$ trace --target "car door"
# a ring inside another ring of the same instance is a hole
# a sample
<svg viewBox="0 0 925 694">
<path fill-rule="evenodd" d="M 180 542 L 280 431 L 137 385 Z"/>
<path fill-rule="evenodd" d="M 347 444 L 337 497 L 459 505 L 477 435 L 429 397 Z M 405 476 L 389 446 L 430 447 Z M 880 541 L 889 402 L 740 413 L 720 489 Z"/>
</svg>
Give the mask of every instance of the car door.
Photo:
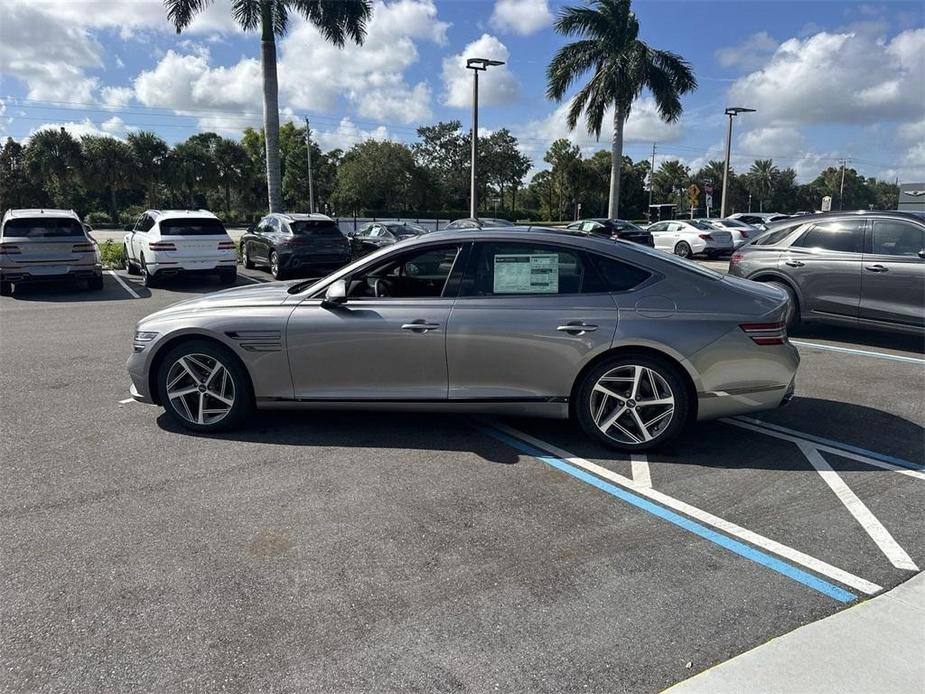
<svg viewBox="0 0 925 694">
<path fill-rule="evenodd" d="M 655 248 L 662 250 L 672 250 L 674 246 L 668 232 L 669 222 L 658 222 L 648 228 L 653 237 Z"/>
<path fill-rule="evenodd" d="M 287 341 L 295 398 L 302 400 L 409 400 L 446 400 L 448 391 L 446 355 L 446 330 L 458 283 L 449 280 L 468 243 L 426 245 L 393 253 L 357 270 L 350 278 L 347 303 L 333 307 L 323 306 L 320 298 L 306 299 L 293 310 L 287 327 Z"/>
<path fill-rule="evenodd" d="M 782 251 L 778 261 L 778 269 L 793 280 L 798 289 L 803 312 L 817 313 L 852 319 L 857 319 L 861 292 L 862 244 L 866 222 L 863 218 L 845 218 L 813 224 L 801 233 Z"/>
<path fill-rule="evenodd" d="M 446 343 L 451 400 L 495 399 L 528 400 L 568 397 L 574 379 L 582 364 L 611 345 L 617 325 L 617 308 L 611 295 L 603 291 L 596 274 L 583 251 L 564 245 L 526 241 L 485 241 L 474 244 L 459 296 L 451 314 Z"/>
<path fill-rule="evenodd" d="M 925 227 L 910 221 L 895 219 L 874 219 L 869 222 L 868 235 L 862 261 L 860 319 L 885 321 L 918 327 L 925 326 L 925 244 Z"/>
<path fill-rule="evenodd" d="M 153 226 L 155 221 L 149 214 L 143 214 L 139 216 L 132 233 L 130 247 L 130 252 L 133 260 L 137 263 L 141 260 L 148 241 L 148 232 Z"/>
</svg>

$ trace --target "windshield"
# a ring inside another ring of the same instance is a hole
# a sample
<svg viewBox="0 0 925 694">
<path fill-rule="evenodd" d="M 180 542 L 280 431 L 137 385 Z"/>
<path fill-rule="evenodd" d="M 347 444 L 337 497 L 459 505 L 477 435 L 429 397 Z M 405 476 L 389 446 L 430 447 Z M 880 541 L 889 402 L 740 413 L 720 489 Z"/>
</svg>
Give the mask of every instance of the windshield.
<svg viewBox="0 0 925 694">
<path fill-rule="evenodd" d="M 294 235 L 311 236 L 340 236 L 342 233 L 339 228 L 333 221 L 327 220 L 298 220 L 290 223 L 290 227 Z"/>
<path fill-rule="evenodd" d="M 68 218 L 26 218 L 24 219 L 10 219 L 4 227 L 3 236 L 11 238 L 43 238 L 66 237 L 84 237 L 84 230 L 79 220 Z"/>
<path fill-rule="evenodd" d="M 160 221 L 160 231 L 163 236 L 192 236 L 225 235 L 226 233 L 224 226 L 218 219 L 202 218 L 179 218 Z"/>
</svg>

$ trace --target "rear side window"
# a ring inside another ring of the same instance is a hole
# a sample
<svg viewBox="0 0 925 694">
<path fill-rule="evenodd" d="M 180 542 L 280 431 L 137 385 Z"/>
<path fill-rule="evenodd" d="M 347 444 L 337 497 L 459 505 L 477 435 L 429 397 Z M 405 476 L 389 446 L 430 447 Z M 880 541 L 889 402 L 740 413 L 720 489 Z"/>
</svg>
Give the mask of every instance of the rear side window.
<svg viewBox="0 0 925 694">
<path fill-rule="evenodd" d="M 599 274 L 601 280 L 604 284 L 602 291 L 612 292 L 627 291 L 638 286 L 647 280 L 652 275 L 645 270 L 626 264 L 615 259 L 597 255 L 591 255 L 591 259 Z M 590 291 L 590 283 L 586 283 L 585 291 Z"/>
<path fill-rule="evenodd" d="M 559 247 L 516 243 L 493 242 L 477 244 L 472 279 L 464 282 L 463 296 L 536 295 L 576 294 L 585 291 L 582 286 L 587 274 L 584 262 L 579 252 Z"/>
<path fill-rule="evenodd" d="M 82 225 L 78 220 L 67 218 L 19 218 L 9 220 L 3 230 L 3 236 L 7 238 L 42 238 L 65 237 L 83 237 L 85 233 Z"/>
<path fill-rule="evenodd" d="M 821 223 L 814 225 L 791 245 L 797 247 L 840 252 L 857 253 L 860 249 L 864 222 L 856 220 L 844 220 Z"/>
<path fill-rule="evenodd" d="M 908 222 L 896 220 L 875 220 L 872 226 L 872 253 L 882 255 L 910 257 L 916 256 L 925 249 L 925 233 L 921 227 Z"/>
<path fill-rule="evenodd" d="M 798 225 L 788 225 L 768 232 L 759 237 L 755 240 L 753 245 L 775 245 L 791 234 L 797 227 L 802 225 L 796 224 Z"/>
<path fill-rule="evenodd" d="M 341 236 L 343 235 L 339 228 L 333 221 L 321 220 L 301 220 L 299 221 L 294 221 L 289 224 L 291 230 L 294 235 L 324 237 Z"/>
<path fill-rule="evenodd" d="M 206 218 L 182 218 L 178 219 L 170 219 L 160 222 L 160 230 L 162 235 L 169 236 L 189 236 L 222 235 L 226 233 L 224 226 L 219 220 Z"/>
</svg>

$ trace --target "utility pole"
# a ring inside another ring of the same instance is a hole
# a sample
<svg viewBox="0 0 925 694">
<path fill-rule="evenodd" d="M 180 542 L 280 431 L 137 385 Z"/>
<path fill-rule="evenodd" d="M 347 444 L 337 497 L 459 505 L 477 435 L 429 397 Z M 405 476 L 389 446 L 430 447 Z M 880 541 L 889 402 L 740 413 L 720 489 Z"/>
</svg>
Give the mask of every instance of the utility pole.
<svg viewBox="0 0 925 694">
<path fill-rule="evenodd" d="M 842 159 L 841 178 L 840 188 L 839 205 L 839 211 L 842 211 L 843 207 L 844 184 L 845 172 L 845 168 L 848 161 L 847 157 Z"/>
<path fill-rule="evenodd" d="M 655 166 L 656 145 L 653 141 L 652 148 L 652 153 L 650 170 L 649 175 L 649 210 L 647 214 L 648 219 L 651 215 L 651 208 L 653 201 Z"/>
<path fill-rule="evenodd" d="M 315 208 L 313 190 L 312 150 L 311 144 L 309 120 L 305 116 L 306 138 L 307 157 L 308 177 L 309 211 L 311 213 L 315 213 Z"/>
</svg>

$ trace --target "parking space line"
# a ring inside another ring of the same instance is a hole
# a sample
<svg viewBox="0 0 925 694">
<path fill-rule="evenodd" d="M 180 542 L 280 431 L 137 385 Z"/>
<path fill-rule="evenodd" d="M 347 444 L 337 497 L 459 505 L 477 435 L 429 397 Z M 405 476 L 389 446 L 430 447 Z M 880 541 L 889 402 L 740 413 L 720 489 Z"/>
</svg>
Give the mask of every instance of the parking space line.
<svg viewBox="0 0 925 694">
<path fill-rule="evenodd" d="M 812 444 L 799 442 L 797 446 L 822 478 L 894 566 L 903 569 L 918 571 L 917 565 L 861 500 L 848 486 L 837 472 L 833 469 Z"/>
<path fill-rule="evenodd" d="M 120 400 L 118 404 L 127 404 L 135 402 L 134 398 L 129 398 L 122 400 Z"/>
<path fill-rule="evenodd" d="M 908 363 L 913 363 L 921 365 L 925 364 L 925 359 L 872 351 L 849 348 L 798 340 L 791 339 L 790 342 L 795 345 L 808 347 L 837 352 L 846 353 Z"/>
<path fill-rule="evenodd" d="M 651 488 L 652 484 L 650 470 L 646 454 L 631 454 L 631 468 L 633 481 L 642 487 Z"/>
<path fill-rule="evenodd" d="M 249 276 L 242 273 L 238 273 L 237 276 L 244 279 L 254 283 L 266 283 L 266 281 Z"/>
<path fill-rule="evenodd" d="M 137 300 L 141 297 L 113 270 L 107 270 L 107 273 L 114 277 L 118 283 L 122 286 L 128 294 Z"/>
<path fill-rule="evenodd" d="M 895 458 L 901 465 L 896 464 L 872 457 L 878 454 L 834 441 L 830 444 L 817 441 L 822 437 L 814 437 L 797 432 L 787 433 L 778 430 L 784 427 L 768 427 L 767 423 L 757 420 L 743 417 L 732 419 L 728 418 L 720 420 L 725 423 L 798 444 L 802 442 L 809 442 L 814 444 L 819 450 L 831 453 L 873 466 L 882 468 L 925 481 L 925 474 L 917 464 Z M 865 454 L 858 453 L 857 450 L 864 450 Z"/>
<path fill-rule="evenodd" d="M 489 422 L 483 428 L 484 432 L 561 470 L 669 521 L 737 553 L 841 601 L 853 601 L 856 596 L 795 567 L 704 527 L 711 526 L 743 541 L 802 566 L 814 572 L 868 595 L 881 591 L 883 587 L 823 561 L 665 494 L 638 484 L 633 480 L 532 436 L 497 422 Z M 620 490 L 603 489 L 598 476 L 661 505 L 650 504 L 659 511 L 643 505 L 651 503 Z M 696 520 L 699 524 L 667 511 L 663 507 L 673 509 Z"/>
</svg>

